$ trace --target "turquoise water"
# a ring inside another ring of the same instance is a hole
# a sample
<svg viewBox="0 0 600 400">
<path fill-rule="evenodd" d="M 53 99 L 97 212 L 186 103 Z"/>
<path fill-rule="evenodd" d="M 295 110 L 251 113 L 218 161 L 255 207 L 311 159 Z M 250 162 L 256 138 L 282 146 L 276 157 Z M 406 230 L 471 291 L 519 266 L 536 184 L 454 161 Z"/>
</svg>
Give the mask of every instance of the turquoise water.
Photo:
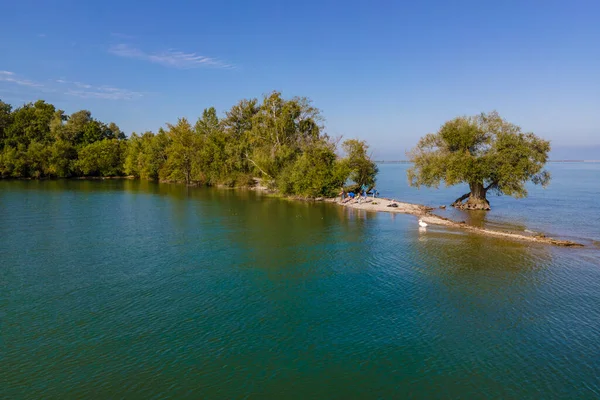
<svg viewBox="0 0 600 400">
<path fill-rule="evenodd" d="M 84 181 L 0 182 L 0 311 L 1 329 L 0 398 L 397 398 L 598 398 L 600 394 L 600 252 L 598 248 L 570 249 L 493 239 L 435 227 L 421 233 L 413 216 L 366 213 L 325 204 L 309 204 L 261 197 L 252 192 L 194 188 L 129 181 Z M 572 229 L 568 235 L 597 238 L 592 215 L 572 214 L 570 218 L 587 223 L 585 234 L 558 221 L 569 221 L 569 211 L 553 208 L 539 198 L 540 206 L 555 210 L 555 227 L 506 199 L 493 200 L 494 209 L 481 223 L 494 223 L 495 213 L 513 218 L 499 224 Z M 394 183 L 398 166 L 382 166 L 379 189 L 416 202 L 425 194 Z M 553 165 L 554 186 L 579 187 L 576 180 L 561 181 L 574 166 Z M 564 204 L 577 190 L 549 192 L 550 200 L 564 192 Z M 587 187 L 593 201 L 599 188 Z M 584 209 L 598 210 L 594 201 Z M 598 175 L 592 167 L 588 180 Z"/>
</svg>

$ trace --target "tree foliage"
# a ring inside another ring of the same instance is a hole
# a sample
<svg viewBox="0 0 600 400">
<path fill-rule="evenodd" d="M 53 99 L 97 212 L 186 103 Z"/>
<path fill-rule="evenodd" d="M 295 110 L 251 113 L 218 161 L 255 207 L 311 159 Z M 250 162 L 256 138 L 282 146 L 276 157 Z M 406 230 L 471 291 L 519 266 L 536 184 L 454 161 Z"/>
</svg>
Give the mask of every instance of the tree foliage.
<svg viewBox="0 0 600 400">
<path fill-rule="evenodd" d="M 161 129 L 158 134 L 147 132 L 140 136 L 134 133 L 129 138 L 124 161 L 124 170 L 125 174 L 144 179 L 151 180 L 158 180 L 160 175 L 160 171 L 167 159 L 166 149 L 169 144 L 169 139 L 164 131 Z"/>
<path fill-rule="evenodd" d="M 84 110 L 76 112 L 69 116 L 43 100 L 39 100 L 34 103 L 28 103 L 13 110 L 11 106 L 0 100 L 0 177 L 21 178 L 40 178 L 49 177 L 62 178 L 84 174 L 97 175 L 120 175 L 123 169 L 122 151 L 126 145 L 126 137 L 115 123 L 106 124 L 93 118 L 90 111 Z M 118 146 L 112 142 L 102 143 L 103 141 L 119 141 Z M 107 149 L 116 150 L 109 154 Z"/>
<path fill-rule="evenodd" d="M 277 187 L 285 194 L 294 194 L 309 197 L 334 196 L 342 185 L 344 184 L 349 174 L 346 161 L 336 157 L 335 148 L 332 142 L 326 141 L 318 141 L 306 147 L 300 156 L 292 163 L 287 166 L 279 176 L 277 182 Z"/>
<path fill-rule="evenodd" d="M 70 115 L 43 101 L 26 104 L 14 110 L 10 105 L 0 102 L 0 173 L 2 177 L 28 177 L 35 178 L 52 177 L 129 175 L 143 179 L 182 182 L 189 184 L 226 185 L 232 186 L 249 185 L 258 177 L 269 186 L 285 194 L 309 197 L 333 196 L 349 177 L 357 183 L 373 185 L 377 168 L 367 155 L 368 147 L 365 142 L 351 140 L 344 143 L 345 158 L 337 156 L 337 144 L 324 131 L 322 114 L 307 98 L 297 97 L 286 99 L 278 92 L 271 92 L 260 99 L 244 99 L 237 103 L 220 118 L 215 107 L 206 108 L 193 126 L 186 118 L 180 118 L 176 124 L 168 124 L 157 132 L 133 133 L 128 139 L 114 123 L 106 124 L 93 118 L 91 111 L 81 110 Z"/>
<path fill-rule="evenodd" d="M 82 148 L 79 152 L 79 158 L 76 165 L 82 172 L 85 176 L 116 176 L 122 174 L 123 164 L 122 160 L 125 149 L 125 142 L 114 139 L 107 139 L 94 142 Z"/>
<path fill-rule="evenodd" d="M 523 133 L 520 127 L 501 118 L 496 111 L 471 117 L 459 117 L 445 123 L 436 134 L 427 134 L 408 155 L 414 166 L 408 170 L 409 183 L 413 186 L 439 187 L 442 181 L 448 186 L 464 183 L 469 185 L 471 191 L 455 201 L 454 206 L 472 209 L 490 209 L 486 196 L 488 192 L 513 196 L 519 198 L 527 195 L 526 182 L 531 182 L 545 186 L 550 182 L 550 175 L 544 168 L 550 149 L 550 143 L 531 133 Z"/>
<path fill-rule="evenodd" d="M 175 181 L 182 181 L 187 184 L 203 181 L 202 171 L 200 168 L 200 152 L 201 148 L 200 137 L 185 118 L 180 118 L 176 125 L 167 124 L 168 128 L 167 135 L 169 139 L 169 144 L 166 149 L 166 153 L 167 157 L 165 166 L 161 171 L 160 177 L 164 180 Z"/>
<path fill-rule="evenodd" d="M 364 141 L 353 139 L 343 142 L 342 147 L 346 154 L 346 158 L 347 168 L 350 172 L 349 178 L 359 186 L 373 187 L 375 184 L 376 176 L 378 172 L 378 167 L 372 160 L 368 152 L 369 145 Z"/>
</svg>

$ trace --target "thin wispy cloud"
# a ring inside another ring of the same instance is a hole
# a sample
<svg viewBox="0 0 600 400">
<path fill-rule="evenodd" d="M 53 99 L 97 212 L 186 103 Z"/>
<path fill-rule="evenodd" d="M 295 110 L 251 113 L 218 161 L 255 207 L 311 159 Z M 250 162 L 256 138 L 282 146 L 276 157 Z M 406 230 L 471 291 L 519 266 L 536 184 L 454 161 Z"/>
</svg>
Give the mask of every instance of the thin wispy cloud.
<svg viewBox="0 0 600 400">
<path fill-rule="evenodd" d="M 55 82 L 68 86 L 64 94 L 82 98 L 90 98 L 110 100 L 131 100 L 143 97 L 143 93 L 121 88 L 106 86 L 95 86 L 81 82 L 59 79 Z"/>
<path fill-rule="evenodd" d="M 113 100 L 133 100 L 143 97 L 144 93 L 122 88 L 106 85 L 97 86 L 77 81 L 71 81 L 64 79 L 57 79 L 44 81 L 44 84 L 24 78 L 18 74 L 10 71 L 0 70 L 0 83 L 4 82 L 8 83 L 7 87 L 11 86 L 21 92 L 31 94 L 31 90 L 40 93 L 61 93 L 65 95 L 83 98 Z M 19 85 L 22 88 L 18 89 Z"/>
<path fill-rule="evenodd" d="M 25 79 L 19 76 L 13 72 L 7 71 L 0 71 L 0 81 L 7 82 L 18 85 L 32 87 L 43 87 L 44 85 L 40 83 Z"/>
<path fill-rule="evenodd" d="M 130 100 L 142 97 L 143 95 L 142 93 L 124 89 L 108 87 L 101 87 L 93 90 L 83 90 L 69 89 L 65 94 L 72 96 L 83 98 L 92 98 L 110 100 Z"/>
<path fill-rule="evenodd" d="M 79 82 L 70 81 L 62 79 L 58 79 L 54 81 L 61 84 L 67 84 L 75 86 L 79 88 L 88 89 L 92 88 L 92 85 L 86 84 Z"/>
<path fill-rule="evenodd" d="M 153 53 L 149 53 L 145 52 L 140 49 L 124 44 L 119 44 L 110 47 L 109 52 L 114 55 L 122 57 L 142 60 L 162 65 L 168 67 L 182 69 L 189 69 L 205 67 L 220 68 L 228 69 L 234 66 L 215 58 L 203 56 L 196 53 L 188 53 L 171 49 L 163 52 Z"/>
</svg>

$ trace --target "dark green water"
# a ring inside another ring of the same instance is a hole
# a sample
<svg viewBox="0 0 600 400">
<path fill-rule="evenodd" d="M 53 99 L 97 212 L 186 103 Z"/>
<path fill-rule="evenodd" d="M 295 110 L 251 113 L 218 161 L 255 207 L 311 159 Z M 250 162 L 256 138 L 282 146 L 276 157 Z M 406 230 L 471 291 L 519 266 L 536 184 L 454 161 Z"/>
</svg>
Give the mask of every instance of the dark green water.
<svg viewBox="0 0 600 400">
<path fill-rule="evenodd" d="M 419 233 L 414 216 L 363 213 L 325 204 L 314 205 L 264 198 L 251 193 L 125 181 L 0 182 L 0 307 L 1 329 L 0 398 L 340 398 L 600 398 L 600 258 L 598 248 L 567 249 L 505 241 L 436 228 Z"/>
</svg>

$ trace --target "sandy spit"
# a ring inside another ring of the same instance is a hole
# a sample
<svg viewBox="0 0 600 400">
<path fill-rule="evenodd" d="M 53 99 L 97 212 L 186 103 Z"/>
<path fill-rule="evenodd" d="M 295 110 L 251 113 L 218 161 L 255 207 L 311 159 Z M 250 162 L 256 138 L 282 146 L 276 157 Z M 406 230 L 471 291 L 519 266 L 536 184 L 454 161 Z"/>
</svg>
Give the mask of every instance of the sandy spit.
<svg viewBox="0 0 600 400">
<path fill-rule="evenodd" d="M 421 205 L 401 202 L 384 198 L 369 198 L 359 203 L 357 199 L 346 202 L 342 202 L 338 199 L 326 199 L 323 201 L 334 203 L 344 207 L 374 212 L 379 212 L 398 213 L 415 215 L 428 224 L 433 225 L 438 225 L 456 228 L 484 235 L 524 241 L 549 244 L 558 246 L 571 247 L 583 247 L 582 244 L 570 241 L 554 239 L 549 237 L 541 236 L 530 236 L 518 233 L 500 231 L 476 227 L 467 224 L 463 222 L 457 222 L 440 216 L 433 213 L 432 208 Z M 396 204 L 398 207 L 388 207 L 392 204 Z"/>
</svg>

